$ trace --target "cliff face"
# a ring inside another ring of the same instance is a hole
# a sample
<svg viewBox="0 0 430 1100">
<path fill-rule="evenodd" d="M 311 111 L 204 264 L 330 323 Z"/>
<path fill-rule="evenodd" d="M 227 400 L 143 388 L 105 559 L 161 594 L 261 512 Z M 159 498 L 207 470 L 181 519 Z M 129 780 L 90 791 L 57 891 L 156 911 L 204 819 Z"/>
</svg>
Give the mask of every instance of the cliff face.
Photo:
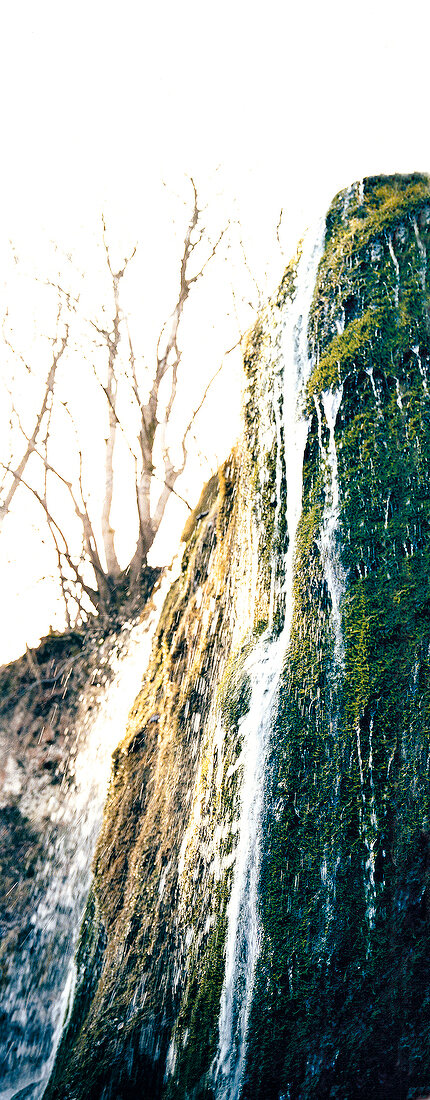
<svg viewBox="0 0 430 1100">
<path fill-rule="evenodd" d="M 305 1100 L 418 1097 L 430 1093 L 430 832 L 429 828 L 430 616 L 429 566 L 430 384 L 429 310 L 430 185 L 426 176 L 370 178 L 338 195 L 313 240 L 305 244 L 247 342 L 244 440 L 208 487 L 186 529 L 182 570 L 164 605 L 144 686 L 131 713 L 126 736 L 117 751 L 78 951 L 75 999 L 45 1098 L 51 1100 L 156 1100 Z"/>
</svg>

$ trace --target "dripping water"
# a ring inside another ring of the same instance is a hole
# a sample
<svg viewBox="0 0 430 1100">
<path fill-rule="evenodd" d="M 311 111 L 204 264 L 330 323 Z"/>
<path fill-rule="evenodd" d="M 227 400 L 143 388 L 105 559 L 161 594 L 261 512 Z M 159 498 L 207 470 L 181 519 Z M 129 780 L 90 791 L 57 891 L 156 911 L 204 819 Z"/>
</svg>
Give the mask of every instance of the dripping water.
<svg viewBox="0 0 430 1100">
<path fill-rule="evenodd" d="M 367 852 L 367 857 L 364 872 L 364 887 L 366 902 L 366 920 L 370 931 L 374 928 L 376 913 L 376 883 L 375 879 L 376 861 L 376 841 L 378 830 L 373 772 L 373 715 L 369 724 L 369 751 L 367 767 L 367 772 L 369 780 L 370 794 L 367 799 L 366 794 L 364 763 L 362 756 L 360 721 L 357 719 L 356 727 L 357 753 L 359 769 L 361 792 L 360 821 L 360 833 Z"/>
<path fill-rule="evenodd" d="M 337 455 L 335 439 L 335 430 L 337 418 L 343 395 L 343 384 L 336 391 L 324 391 L 321 396 L 324 413 L 329 432 L 328 462 L 329 472 L 329 484 L 326 489 L 326 497 L 321 538 L 321 551 L 326 583 L 331 597 L 333 626 L 335 635 L 334 662 L 335 668 L 343 661 L 343 639 L 341 617 L 341 601 L 345 586 L 345 575 L 340 556 L 337 537 L 339 514 L 339 491 Z"/>
<path fill-rule="evenodd" d="M 396 281 L 394 291 L 394 303 L 397 308 L 399 304 L 400 274 L 399 269 L 399 264 L 396 256 L 394 251 L 391 234 L 388 234 L 388 245 L 391 258 L 395 269 L 396 277 Z"/>
<path fill-rule="evenodd" d="M 420 236 L 416 218 L 413 218 L 413 224 L 415 236 L 420 255 L 421 263 L 421 268 L 420 277 L 423 291 L 425 291 L 427 263 L 427 258 L 426 249 L 422 241 Z"/>
<path fill-rule="evenodd" d="M 304 389 L 313 365 L 308 352 L 308 321 L 318 264 L 323 251 L 325 223 L 321 221 L 314 236 L 306 238 L 298 266 L 295 298 L 286 308 L 281 343 L 284 379 L 283 394 L 283 430 L 287 495 L 286 513 L 288 536 L 288 547 L 284 565 L 285 616 L 283 630 L 277 638 L 272 638 L 269 629 L 261 639 L 248 663 L 247 671 L 251 682 L 250 709 L 241 722 L 243 771 L 239 825 L 232 889 L 227 910 L 227 929 L 224 978 L 220 1004 L 218 1049 L 212 1068 L 212 1078 L 217 1100 L 239 1100 L 245 1067 L 247 1031 L 253 991 L 255 971 L 260 949 L 260 930 L 258 908 L 258 895 L 261 855 L 261 822 L 263 809 L 266 761 L 274 707 L 278 693 L 285 654 L 289 643 L 293 611 L 293 569 L 296 534 L 301 512 L 303 464 L 309 422 L 303 414 Z"/>
</svg>

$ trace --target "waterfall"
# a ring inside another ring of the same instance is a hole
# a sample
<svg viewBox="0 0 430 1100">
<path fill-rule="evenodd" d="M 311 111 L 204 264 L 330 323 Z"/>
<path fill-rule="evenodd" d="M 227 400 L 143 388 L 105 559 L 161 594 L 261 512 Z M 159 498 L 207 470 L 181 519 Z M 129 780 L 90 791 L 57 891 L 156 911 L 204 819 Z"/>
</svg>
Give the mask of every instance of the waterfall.
<svg viewBox="0 0 430 1100">
<path fill-rule="evenodd" d="M 243 772 L 237 846 L 232 888 L 227 911 L 227 930 L 224 979 L 220 1002 L 218 1050 L 212 1067 L 212 1076 L 217 1100 L 239 1100 L 245 1066 L 247 1030 L 260 943 L 258 896 L 261 855 L 261 822 L 264 800 L 266 760 L 274 708 L 279 690 L 284 659 L 289 643 L 293 611 L 293 582 L 296 533 L 301 513 L 303 464 L 309 422 L 304 415 L 304 390 L 313 366 L 308 350 L 308 321 L 318 265 L 324 248 L 325 221 L 320 221 L 314 234 L 306 236 L 297 269 L 296 291 L 283 316 L 280 345 L 283 371 L 283 428 L 285 472 L 287 491 L 286 513 L 288 536 L 288 546 L 284 566 L 285 615 L 283 628 L 279 636 L 274 638 L 269 628 L 260 640 L 248 662 L 246 670 L 250 678 L 251 698 L 249 711 L 241 722 Z M 276 489 L 280 487 L 279 460 L 276 464 Z"/>
<path fill-rule="evenodd" d="M 324 414 L 329 431 L 328 464 L 328 480 L 321 537 L 321 552 L 326 582 L 331 599 L 332 609 L 332 619 L 335 637 L 334 652 L 334 662 L 335 674 L 339 673 L 339 666 L 343 660 L 343 643 L 340 605 L 345 585 L 345 576 L 339 553 L 336 536 L 337 532 L 339 512 L 339 492 L 337 454 L 335 440 L 335 432 L 336 422 L 343 395 L 343 384 L 336 390 L 324 391 L 321 396 Z M 321 428 L 319 430 L 321 454 L 324 454 L 321 441 Z M 319 412 L 318 402 L 315 398 L 317 410 Z"/>
<path fill-rule="evenodd" d="M 341 601 L 345 591 L 346 577 L 340 553 L 338 525 L 339 521 L 339 491 L 338 466 L 335 433 L 336 422 L 343 396 L 343 384 L 339 388 L 326 390 L 321 393 L 322 411 L 319 398 L 314 394 L 314 402 L 317 416 L 320 459 L 324 475 L 324 506 L 319 543 L 324 580 L 331 600 L 331 624 L 334 636 L 331 671 L 330 730 L 334 739 L 338 740 L 339 705 L 337 696 L 344 669 L 344 640 L 342 626 Z M 335 914 L 336 880 L 341 861 L 341 851 L 335 840 L 325 845 L 320 871 L 322 883 L 325 889 L 325 900 L 324 904 L 325 924 L 323 939 L 326 945 Z M 339 815 L 339 795 L 341 783 L 341 774 L 338 766 L 332 794 L 333 815 L 335 820 Z M 323 413 L 329 433 L 328 449 L 323 444 Z"/>
<path fill-rule="evenodd" d="M 427 264 L 430 247 L 430 182 L 396 176 L 388 183 L 372 177 L 336 197 L 327 214 L 326 247 L 321 258 L 324 226 L 308 239 L 244 341 L 244 436 L 204 490 L 186 528 L 181 570 L 164 604 L 145 682 L 115 760 L 79 949 L 74 1003 L 45 1095 L 50 1100 L 110 1100 L 137 1096 L 150 1100 L 279 1100 L 357 1095 L 381 1097 L 430 1095 L 430 1055 L 424 1042 L 430 1026 L 430 968 L 428 960 L 430 835 L 429 755 L 430 669 L 428 488 L 430 476 L 430 422 Z M 22 1066 L 5 1080 L 2 1100 L 36 1100 L 56 1041 L 54 1031 L 73 994 L 72 948 L 62 951 L 68 923 L 79 926 L 63 884 L 89 881 L 74 854 L 68 874 L 55 870 L 48 852 L 46 880 L 57 922 L 52 953 L 55 988 L 46 979 L 49 945 L 34 933 L 32 994 L 21 999 Z M 79 754 L 61 817 L 52 816 L 51 845 L 63 846 L 61 867 L 74 844 L 89 864 L 94 835 L 86 816 L 94 769 Z M 48 1037 L 38 1068 L 29 1048 L 36 1042 L 35 1023 Z M 19 755 L 14 746 L 7 780 L 15 806 Z M 46 897 L 36 916 L 39 926 L 49 922 Z M 41 848 L 38 831 L 25 894 Z M 79 747 L 92 747 L 92 725 Z M 15 879 L 8 863 L 5 895 Z"/>
<path fill-rule="evenodd" d="M 57 795 L 51 795 L 49 805 L 44 808 L 48 821 L 44 865 L 38 873 L 37 891 L 39 900 L 31 918 L 31 928 L 23 942 L 8 984 L 2 991 L 2 1013 L 8 1024 L 0 1038 L 0 1062 L 4 1068 L 0 1091 L 0 1100 L 11 1100 L 25 1089 L 25 1095 L 34 1100 L 42 1096 L 53 1063 L 65 1016 L 73 995 L 74 975 L 73 957 L 91 875 L 91 865 L 109 780 L 112 752 L 124 735 L 128 714 L 141 685 L 162 603 L 171 580 L 170 573 L 159 584 L 144 614 L 138 622 L 126 624 L 113 643 L 109 639 L 101 645 L 96 672 L 98 682 L 81 696 L 68 769 Z"/>
<path fill-rule="evenodd" d="M 370 798 L 366 799 L 366 787 L 365 764 L 362 755 L 360 731 L 360 721 L 358 717 L 356 724 L 357 753 L 359 768 L 361 795 L 361 804 L 359 812 L 360 826 L 360 831 L 367 853 L 367 858 L 364 867 L 364 888 L 366 903 L 366 919 L 369 930 L 372 931 L 374 927 L 376 914 L 376 884 L 375 880 L 376 860 L 376 844 L 378 832 L 373 774 L 373 717 L 371 717 L 369 725 L 369 753 L 367 767 L 370 791 Z"/>
</svg>

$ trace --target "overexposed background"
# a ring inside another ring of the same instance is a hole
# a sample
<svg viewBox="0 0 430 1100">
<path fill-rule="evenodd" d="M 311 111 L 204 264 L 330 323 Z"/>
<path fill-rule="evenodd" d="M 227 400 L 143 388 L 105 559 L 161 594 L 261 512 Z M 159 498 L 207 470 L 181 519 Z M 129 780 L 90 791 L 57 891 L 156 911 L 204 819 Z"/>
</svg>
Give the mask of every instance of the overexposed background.
<svg viewBox="0 0 430 1100">
<path fill-rule="evenodd" d="M 191 174 L 195 178 L 211 232 L 230 222 L 229 246 L 217 258 L 189 305 L 183 328 L 184 392 L 198 395 L 230 344 L 237 324 L 243 331 L 251 322 L 259 297 L 273 290 L 304 229 L 326 207 L 337 190 L 368 174 L 430 170 L 427 57 L 430 13 L 420 0 L 398 8 L 386 0 L 356 3 L 272 0 L 221 0 L 214 6 L 191 0 L 161 2 L 77 0 L 71 5 L 59 0 L 18 0 L 3 7 L 0 26 L 1 166 L 0 191 L 0 316 L 7 312 L 16 340 L 36 372 L 55 319 L 39 282 L 65 264 L 80 272 L 89 311 L 97 308 L 102 280 L 101 211 L 105 213 L 112 248 L 120 259 L 139 241 L 127 304 L 141 346 L 150 352 L 159 329 L 174 303 L 178 258 L 189 211 Z M 0 539 L 1 661 L 11 658 L 61 620 L 48 537 L 40 530 L 37 506 L 22 493 Z M 181 489 L 194 505 L 201 483 L 228 451 L 238 431 L 240 395 L 240 355 L 230 356 L 198 424 L 193 463 Z M 154 561 L 167 561 L 174 551 L 187 511 L 175 502 L 153 555 Z M 91 388 L 80 368 L 78 348 L 72 369 L 78 399 L 91 415 Z M 0 428 L 4 439 L 8 431 L 7 394 L 0 389 Z M 116 526 L 127 553 L 127 523 L 118 500 Z M 7 380 L 10 365 L 6 351 L 0 347 L 0 379 Z M 244 269 L 241 236 L 249 270 Z"/>
</svg>

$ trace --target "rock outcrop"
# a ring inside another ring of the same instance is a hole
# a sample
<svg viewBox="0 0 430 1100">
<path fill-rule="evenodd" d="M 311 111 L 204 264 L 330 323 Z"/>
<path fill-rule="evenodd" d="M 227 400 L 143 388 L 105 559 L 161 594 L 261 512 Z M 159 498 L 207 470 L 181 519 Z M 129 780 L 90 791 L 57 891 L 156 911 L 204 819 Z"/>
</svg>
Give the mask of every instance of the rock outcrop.
<svg viewBox="0 0 430 1100">
<path fill-rule="evenodd" d="M 305 243 L 248 339 L 244 362 L 247 379 L 243 441 L 207 488 L 186 530 L 182 570 L 164 605 L 145 682 L 132 710 L 124 739 L 117 749 L 77 956 L 76 992 L 45 1100 L 343 1100 L 407 1100 L 430 1093 L 430 842 L 429 807 L 430 639 L 430 371 L 429 310 L 430 184 L 426 176 L 368 178 L 338 195 L 312 242 Z"/>
</svg>

